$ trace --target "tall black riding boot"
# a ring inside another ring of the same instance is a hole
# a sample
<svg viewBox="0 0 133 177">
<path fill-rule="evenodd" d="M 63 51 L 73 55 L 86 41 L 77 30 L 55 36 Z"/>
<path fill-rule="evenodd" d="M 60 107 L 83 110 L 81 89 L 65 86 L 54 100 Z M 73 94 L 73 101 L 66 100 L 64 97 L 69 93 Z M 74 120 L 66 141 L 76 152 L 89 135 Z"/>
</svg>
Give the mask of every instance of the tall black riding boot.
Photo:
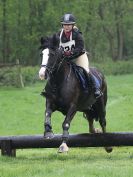
<svg viewBox="0 0 133 177">
<path fill-rule="evenodd" d="M 92 84 L 92 86 L 94 90 L 94 94 L 95 98 L 99 98 L 102 94 L 101 90 L 100 89 L 97 85 L 95 78 L 95 77 L 92 73 L 90 74 L 89 74 Z"/>
</svg>

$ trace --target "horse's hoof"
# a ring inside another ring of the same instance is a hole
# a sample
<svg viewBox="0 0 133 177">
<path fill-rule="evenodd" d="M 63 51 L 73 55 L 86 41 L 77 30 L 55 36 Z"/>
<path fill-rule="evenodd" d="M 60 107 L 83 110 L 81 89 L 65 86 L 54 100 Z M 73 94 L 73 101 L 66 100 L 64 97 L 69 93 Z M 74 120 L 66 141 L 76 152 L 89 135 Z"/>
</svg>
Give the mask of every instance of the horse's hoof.
<svg viewBox="0 0 133 177">
<path fill-rule="evenodd" d="M 98 128 L 95 128 L 95 133 L 102 133 L 102 130 Z"/>
<path fill-rule="evenodd" d="M 62 143 L 59 148 L 58 153 L 63 153 L 68 152 L 69 149 L 66 143 Z"/>
<path fill-rule="evenodd" d="M 47 139 L 52 139 L 54 136 L 53 132 L 44 132 L 44 138 Z"/>
<path fill-rule="evenodd" d="M 111 153 L 113 150 L 113 148 L 111 147 L 105 147 L 105 149 L 107 153 Z"/>
</svg>

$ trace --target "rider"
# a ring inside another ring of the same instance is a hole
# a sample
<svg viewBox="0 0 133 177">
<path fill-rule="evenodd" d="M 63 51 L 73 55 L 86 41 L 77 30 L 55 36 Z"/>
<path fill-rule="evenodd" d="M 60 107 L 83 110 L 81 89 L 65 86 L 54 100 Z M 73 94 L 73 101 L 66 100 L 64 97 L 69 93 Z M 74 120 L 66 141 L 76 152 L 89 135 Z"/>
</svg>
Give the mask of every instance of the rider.
<svg viewBox="0 0 133 177">
<path fill-rule="evenodd" d="M 89 74 L 89 61 L 86 52 L 84 48 L 84 41 L 82 35 L 82 34 L 79 30 L 75 25 L 75 17 L 71 14 L 67 13 L 69 14 L 65 14 L 61 19 L 62 28 L 60 32 L 58 34 L 60 39 L 59 46 L 59 47 L 63 49 L 63 54 L 67 60 L 71 60 L 77 65 L 83 67 Z M 95 78 L 95 77 L 92 73 L 88 75 L 91 79 L 93 86 L 94 90 L 94 94 L 97 99 L 102 94 L 100 90 L 97 85 Z"/>
</svg>

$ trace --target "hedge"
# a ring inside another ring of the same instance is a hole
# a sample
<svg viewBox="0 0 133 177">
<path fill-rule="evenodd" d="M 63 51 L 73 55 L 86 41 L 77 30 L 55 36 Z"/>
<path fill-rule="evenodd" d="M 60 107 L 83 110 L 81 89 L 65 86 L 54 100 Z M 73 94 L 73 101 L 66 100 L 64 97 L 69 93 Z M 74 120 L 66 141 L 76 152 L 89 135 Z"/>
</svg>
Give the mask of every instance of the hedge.
<svg viewBox="0 0 133 177">
<path fill-rule="evenodd" d="M 127 61 L 109 62 L 111 61 L 96 63 L 90 62 L 90 66 L 92 66 L 96 67 L 102 71 L 105 75 L 117 75 L 128 74 L 132 74 L 133 72 L 133 61 L 131 60 Z M 0 68 L 0 86 L 10 86 L 21 87 L 20 78 L 19 74 L 20 70 L 17 66 L 13 67 L 10 67 Z M 40 81 L 38 76 L 39 66 L 31 67 L 33 66 L 29 66 L 27 67 L 21 67 L 21 73 L 23 82 L 25 86 L 35 83 Z"/>
</svg>

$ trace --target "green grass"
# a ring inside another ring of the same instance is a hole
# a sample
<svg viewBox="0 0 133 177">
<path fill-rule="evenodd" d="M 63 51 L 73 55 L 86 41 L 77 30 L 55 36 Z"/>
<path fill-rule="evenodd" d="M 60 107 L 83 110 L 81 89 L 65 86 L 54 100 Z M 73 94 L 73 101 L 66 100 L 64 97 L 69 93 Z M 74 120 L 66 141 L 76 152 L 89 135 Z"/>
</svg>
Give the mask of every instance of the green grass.
<svg viewBox="0 0 133 177">
<path fill-rule="evenodd" d="M 70 148 L 69 154 L 58 154 L 56 149 L 39 149 L 21 150 L 17 150 L 17 158 L 0 157 L 0 177 L 44 177 L 42 176 L 51 177 L 57 176 L 72 177 L 132 177 L 133 169 L 133 147 L 115 147 L 113 152 L 110 154 L 106 153 L 103 148 Z M 0 88 L 0 135 L 9 135 L 32 134 L 43 134 L 43 115 L 45 103 L 44 102 L 44 98 L 39 95 L 44 84 L 38 84 L 22 89 L 18 89 L 10 88 L 6 87 Z M 132 109 L 133 101 L 133 75 L 125 75 L 121 76 L 107 76 L 108 88 L 108 94 L 107 117 L 107 130 L 112 132 L 123 131 L 133 131 L 133 113 Z M 77 113 L 71 125 L 70 133 L 77 133 L 88 132 L 88 126 L 86 120 L 82 118 L 82 113 Z M 62 129 L 63 115 L 57 112 L 53 114 L 52 118 L 53 129 L 55 133 L 61 133 Z M 95 126 L 99 126 L 97 122 Z"/>
<path fill-rule="evenodd" d="M 81 149 L 73 149 L 67 154 L 57 154 L 56 149 L 40 150 L 28 150 L 24 152 L 20 151 L 17 158 L 11 158 L 3 157 L 1 158 L 0 173 L 1 177 L 25 177 L 23 176 L 29 177 L 33 176 L 42 177 L 44 176 L 49 177 L 59 176 L 59 177 L 63 176 L 70 177 L 89 177 L 87 176 L 94 177 L 109 177 L 107 176 L 116 177 L 132 177 L 133 161 L 133 153 L 132 149 L 128 148 L 120 148 L 122 149 L 115 148 L 113 154 L 108 154 L 103 151 L 103 149 L 85 148 Z"/>
</svg>

